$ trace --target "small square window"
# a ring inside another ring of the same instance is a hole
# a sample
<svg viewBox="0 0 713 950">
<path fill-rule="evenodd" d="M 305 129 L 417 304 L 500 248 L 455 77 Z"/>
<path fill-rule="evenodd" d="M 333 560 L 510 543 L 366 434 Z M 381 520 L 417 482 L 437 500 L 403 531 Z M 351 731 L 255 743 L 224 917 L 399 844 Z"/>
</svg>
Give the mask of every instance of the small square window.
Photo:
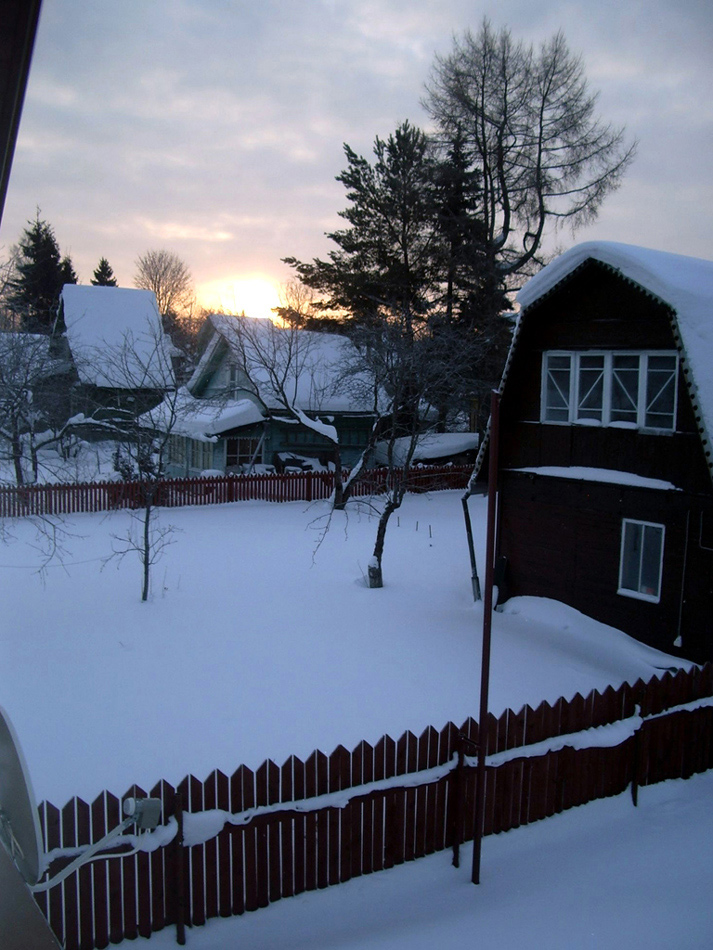
<svg viewBox="0 0 713 950">
<path fill-rule="evenodd" d="M 629 596 L 654 602 L 660 602 L 664 539 L 665 529 L 663 525 L 624 519 L 622 528 L 619 581 L 618 593 Z"/>
</svg>

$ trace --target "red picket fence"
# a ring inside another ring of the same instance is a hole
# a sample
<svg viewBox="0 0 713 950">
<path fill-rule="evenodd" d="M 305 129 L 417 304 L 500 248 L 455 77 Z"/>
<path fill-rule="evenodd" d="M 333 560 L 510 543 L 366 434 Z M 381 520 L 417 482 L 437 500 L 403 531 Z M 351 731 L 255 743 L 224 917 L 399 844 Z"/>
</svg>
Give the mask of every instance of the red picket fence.
<svg viewBox="0 0 713 950">
<path fill-rule="evenodd" d="M 459 727 L 449 722 L 440 732 L 430 726 L 419 737 L 407 731 L 398 741 L 386 735 L 373 746 L 363 741 L 351 752 L 340 745 L 330 756 L 316 750 L 305 762 L 291 756 L 281 767 L 268 759 L 255 772 L 241 765 L 230 777 L 216 770 L 204 782 L 190 775 L 175 788 L 161 781 L 149 793 L 162 800 L 164 821 L 184 809 L 186 834 L 191 834 L 191 815 L 219 808 L 233 819 L 212 839 L 183 846 L 177 837 L 158 850 L 94 861 L 37 899 L 66 950 L 92 950 L 126 938 L 146 936 L 172 923 L 202 924 L 209 918 L 253 911 L 279 899 L 337 883 L 450 847 L 473 836 L 475 768 L 457 755 L 483 740 L 489 755 L 508 752 L 503 762 L 488 765 L 486 787 L 484 834 L 500 833 L 598 798 L 619 794 L 631 785 L 635 801 L 637 787 L 713 768 L 713 705 L 695 702 L 713 696 L 713 664 L 581 696 L 489 717 L 482 734 L 472 718 Z M 91 805 L 75 798 L 59 809 L 46 802 L 39 807 L 46 851 L 91 844 L 120 822 L 121 800 L 105 791 Z M 639 714 L 625 740 L 603 745 L 582 730 L 619 723 Z M 578 732 L 577 741 L 564 739 L 544 749 L 533 744 Z M 134 786 L 124 796 L 144 796 L 145 791 Z"/>
<path fill-rule="evenodd" d="M 329 498 L 334 488 L 334 472 L 301 472 L 300 473 L 215 476 L 201 478 L 163 479 L 156 485 L 155 504 L 164 507 L 219 504 L 249 500 L 259 500 L 275 502 L 316 500 Z M 5 518 L 38 515 L 61 515 L 122 509 L 138 509 L 144 507 L 145 486 L 138 482 L 99 482 L 95 483 L 34 485 L 21 488 L 11 487 L 0 488 L 0 517 Z M 409 491 L 419 492 L 465 488 L 472 471 L 472 466 L 414 467 L 409 476 Z M 353 488 L 353 496 L 364 496 L 384 491 L 388 478 L 388 469 L 373 469 L 365 472 Z"/>
</svg>

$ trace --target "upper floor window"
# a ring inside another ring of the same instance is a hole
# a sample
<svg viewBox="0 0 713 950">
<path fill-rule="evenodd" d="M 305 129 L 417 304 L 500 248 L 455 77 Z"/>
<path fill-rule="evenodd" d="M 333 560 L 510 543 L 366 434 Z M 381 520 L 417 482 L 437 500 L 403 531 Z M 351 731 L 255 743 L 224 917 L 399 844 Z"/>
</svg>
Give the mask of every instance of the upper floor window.
<svg viewBox="0 0 713 950">
<path fill-rule="evenodd" d="M 564 352 L 552 351 L 544 354 L 543 363 L 541 418 L 543 422 L 620 425 L 664 431 L 675 430 L 678 356 L 673 352 Z"/>
<path fill-rule="evenodd" d="M 237 396 L 237 392 L 239 388 L 239 375 L 238 366 L 231 362 L 228 366 L 228 395 L 234 398 Z"/>
</svg>

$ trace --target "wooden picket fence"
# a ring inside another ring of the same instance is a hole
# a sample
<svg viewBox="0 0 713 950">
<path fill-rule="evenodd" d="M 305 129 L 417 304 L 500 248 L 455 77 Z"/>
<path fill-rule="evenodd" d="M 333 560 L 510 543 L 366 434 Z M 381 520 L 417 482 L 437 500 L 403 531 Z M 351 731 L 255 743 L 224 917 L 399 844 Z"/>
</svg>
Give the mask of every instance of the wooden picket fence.
<svg viewBox="0 0 713 950">
<path fill-rule="evenodd" d="M 441 731 L 428 727 L 419 737 L 407 731 L 398 741 L 386 735 L 373 746 L 363 741 L 351 752 L 340 745 L 330 756 L 316 750 L 305 762 L 293 756 L 281 766 L 267 760 L 254 772 L 242 765 L 230 777 L 216 770 L 204 781 L 188 775 L 176 788 L 161 781 L 148 793 L 163 800 L 163 822 L 186 828 L 185 846 L 178 835 L 158 850 L 94 861 L 37 899 L 66 950 L 89 950 L 140 935 L 146 937 L 170 924 L 200 925 L 210 918 L 251 912 L 283 897 L 322 888 L 454 846 L 473 835 L 475 770 L 467 756 L 482 738 L 489 755 L 510 752 L 487 768 L 484 834 L 504 832 L 595 799 L 618 794 L 630 786 L 635 800 L 637 788 L 669 778 L 686 777 L 713 767 L 713 702 L 713 665 L 697 668 L 581 696 L 489 717 L 482 735 L 472 718 L 459 727 L 449 722 Z M 90 804 L 75 798 L 60 809 L 46 802 L 39 807 L 46 851 L 91 844 L 120 822 L 121 800 L 107 791 Z M 194 814 L 219 809 L 233 818 L 212 839 L 191 845 L 189 835 Z M 627 720 L 635 724 L 628 737 L 612 746 L 580 732 L 618 722 L 626 733 Z M 550 743 L 555 750 L 533 744 L 578 732 L 577 740 Z M 134 785 L 123 798 L 147 793 Z"/>
<path fill-rule="evenodd" d="M 214 476 L 202 478 L 180 478 L 160 480 L 156 487 L 154 503 L 161 507 L 220 504 L 249 500 L 260 500 L 273 502 L 310 501 L 329 498 L 334 488 L 334 472 L 300 472 L 299 473 Z M 60 515 L 144 508 L 147 487 L 138 482 L 97 482 L 74 484 L 53 484 L 0 488 L 0 518 L 46 515 Z M 472 471 L 472 466 L 414 467 L 409 474 L 409 491 L 418 492 L 465 488 Z M 388 469 L 372 469 L 365 472 L 354 485 L 353 496 L 363 496 L 383 492 L 388 480 Z"/>
</svg>

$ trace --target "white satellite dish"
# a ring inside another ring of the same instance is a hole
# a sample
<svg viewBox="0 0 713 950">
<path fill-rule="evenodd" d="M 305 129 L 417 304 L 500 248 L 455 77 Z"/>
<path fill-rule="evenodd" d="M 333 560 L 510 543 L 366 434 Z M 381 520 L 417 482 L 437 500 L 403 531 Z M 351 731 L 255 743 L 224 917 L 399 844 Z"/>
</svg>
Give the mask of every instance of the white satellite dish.
<svg viewBox="0 0 713 950">
<path fill-rule="evenodd" d="M 59 950 L 60 945 L 26 884 L 33 885 L 44 871 L 44 854 L 35 798 L 24 757 L 12 724 L 4 710 L 0 707 L 0 933 L 4 950 L 24 950 L 30 946 L 35 950 Z"/>
<path fill-rule="evenodd" d="M 44 872 L 44 851 L 36 803 L 31 781 L 23 753 L 13 726 L 5 711 L 0 706 L 0 837 L 6 848 L 26 882 L 31 885 L 35 884 Z"/>
</svg>

